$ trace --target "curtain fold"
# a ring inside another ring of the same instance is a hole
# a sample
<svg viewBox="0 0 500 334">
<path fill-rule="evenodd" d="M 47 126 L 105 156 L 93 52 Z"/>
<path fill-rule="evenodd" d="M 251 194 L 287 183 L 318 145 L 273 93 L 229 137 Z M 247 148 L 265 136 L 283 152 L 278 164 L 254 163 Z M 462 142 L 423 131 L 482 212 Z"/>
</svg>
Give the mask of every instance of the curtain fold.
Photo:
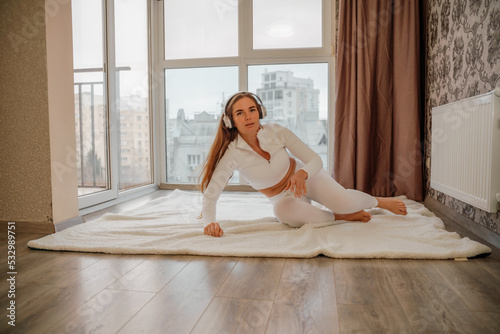
<svg viewBox="0 0 500 334">
<path fill-rule="evenodd" d="M 423 200 L 423 192 L 421 153 L 421 132 L 419 94 L 420 94 L 419 7 L 418 1 L 399 0 L 340 0 L 336 78 L 336 97 L 334 175 L 335 179 L 346 188 L 357 189 L 376 196 L 391 196 L 404 195 L 415 200 Z"/>
</svg>

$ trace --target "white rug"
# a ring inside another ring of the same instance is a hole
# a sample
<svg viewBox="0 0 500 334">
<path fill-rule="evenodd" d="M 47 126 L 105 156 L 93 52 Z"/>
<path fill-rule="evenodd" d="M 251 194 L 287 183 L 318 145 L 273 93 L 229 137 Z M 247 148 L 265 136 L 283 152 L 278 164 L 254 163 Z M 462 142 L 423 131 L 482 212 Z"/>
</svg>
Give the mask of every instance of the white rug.
<svg viewBox="0 0 500 334">
<path fill-rule="evenodd" d="M 492 253 L 490 248 L 477 242 L 446 231 L 442 221 L 421 204 L 401 197 L 407 206 L 408 216 L 401 217 L 381 209 L 371 209 L 372 221 L 365 223 L 339 221 L 305 225 L 301 228 L 291 228 L 278 222 L 273 215 L 272 208 L 266 197 L 258 193 L 239 194 L 223 193 L 218 203 L 218 219 L 225 232 L 221 239 L 203 235 L 203 226 L 197 217 L 200 213 L 201 194 L 176 190 L 168 196 L 154 200 L 142 207 L 122 214 L 107 214 L 96 220 L 70 228 L 28 243 L 29 248 L 62 251 L 96 252 L 122 254 L 182 254 L 216 256 L 265 257 L 286 257 L 309 258 L 322 254 L 334 258 L 383 258 L 444 259 L 470 257 Z"/>
</svg>

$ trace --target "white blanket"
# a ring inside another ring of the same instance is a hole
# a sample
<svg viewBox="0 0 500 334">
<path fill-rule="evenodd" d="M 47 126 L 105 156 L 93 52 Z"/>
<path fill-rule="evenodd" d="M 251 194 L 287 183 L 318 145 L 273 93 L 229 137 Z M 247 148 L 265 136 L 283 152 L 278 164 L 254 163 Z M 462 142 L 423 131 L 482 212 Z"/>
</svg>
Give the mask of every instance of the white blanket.
<svg viewBox="0 0 500 334">
<path fill-rule="evenodd" d="M 266 197 L 258 193 L 223 193 L 218 204 L 218 219 L 225 232 L 221 239 L 203 235 L 203 225 L 199 220 L 201 197 L 199 193 L 176 190 L 165 197 L 156 199 L 138 209 L 119 214 L 105 214 L 100 218 L 29 242 L 28 247 L 37 249 L 126 254 L 182 254 L 216 256 L 265 257 L 287 257 L 308 258 L 322 254 L 334 258 L 387 258 L 442 259 L 469 257 L 491 253 L 490 247 L 446 231 L 442 221 L 421 204 L 401 197 L 407 206 L 408 216 L 398 216 L 382 209 L 369 209 L 373 219 L 367 223 L 338 221 L 304 225 L 300 228 L 292 228 L 280 223 L 274 218 L 272 208 Z"/>
</svg>

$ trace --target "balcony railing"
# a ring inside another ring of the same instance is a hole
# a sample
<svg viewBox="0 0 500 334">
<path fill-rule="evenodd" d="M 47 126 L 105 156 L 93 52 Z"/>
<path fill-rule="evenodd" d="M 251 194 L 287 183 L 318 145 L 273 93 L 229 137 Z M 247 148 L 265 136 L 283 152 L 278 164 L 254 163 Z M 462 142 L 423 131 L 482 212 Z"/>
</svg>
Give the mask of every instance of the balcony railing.
<svg viewBox="0 0 500 334">
<path fill-rule="evenodd" d="M 75 112 L 78 119 L 77 125 L 78 130 L 77 144 L 79 153 L 78 162 L 79 182 L 79 195 L 103 190 L 108 188 L 109 182 L 107 164 L 108 166 L 108 153 L 109 145 L 107 129 L 109 129 L 108 122 L 105 84 L 104 80 L 84 80 L 74 82 L 75 94 L 78 98 L 78 102 L 75 106 Z M 119 81 L 120 71 L 130 71 L 131 67 L 116 67 L 116 96 L 118 101 L 120 94 Z M 104 68 L 86 68 L 84 69 L 74 69 L 74 73 L 104 73 Z M 96 112 L 100 113 L 95 109 L 100 107 L 96 104 L 97 99 L 101 101 L 101 114 L 96 120 Z M 89 94 L 89 98 L 88 105 L 84 104 L 84 94 Z M 84 126 L 84 122 L 91 125 Z"/>
</svg>

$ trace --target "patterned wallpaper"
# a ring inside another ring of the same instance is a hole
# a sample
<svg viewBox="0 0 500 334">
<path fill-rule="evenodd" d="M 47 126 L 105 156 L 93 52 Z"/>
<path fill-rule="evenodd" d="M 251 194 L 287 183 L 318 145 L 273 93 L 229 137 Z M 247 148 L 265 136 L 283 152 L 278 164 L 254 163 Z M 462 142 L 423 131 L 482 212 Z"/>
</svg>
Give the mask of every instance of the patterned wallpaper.
<svg viewBox="0 0 500 334">
<path fill-rule="evenodd" d="M 426 70 L 425 123 L 425 159 L 427 163 L 425 169 L 425 178 L 427 194 L 466 217 L 487 228 L 492 231 L 500 234 L 500 212 L 488 213 L 435 190 L 430 187 L 431 123 L 431 111 L 432 107 L 441 105 L 492 91 L 496 87 L 500 87 L 500 0 L 429 0 L 427 11 Z"/>
<path fill-rule="evenodd" d="M 52 221 L 51 172 L 50 164 L 48 96 L 45 19 L 45 0 L 0 0 L 0 126 L 0 221 L 4 220 L 20 222 L 48 223 Z"/>
</svg>

